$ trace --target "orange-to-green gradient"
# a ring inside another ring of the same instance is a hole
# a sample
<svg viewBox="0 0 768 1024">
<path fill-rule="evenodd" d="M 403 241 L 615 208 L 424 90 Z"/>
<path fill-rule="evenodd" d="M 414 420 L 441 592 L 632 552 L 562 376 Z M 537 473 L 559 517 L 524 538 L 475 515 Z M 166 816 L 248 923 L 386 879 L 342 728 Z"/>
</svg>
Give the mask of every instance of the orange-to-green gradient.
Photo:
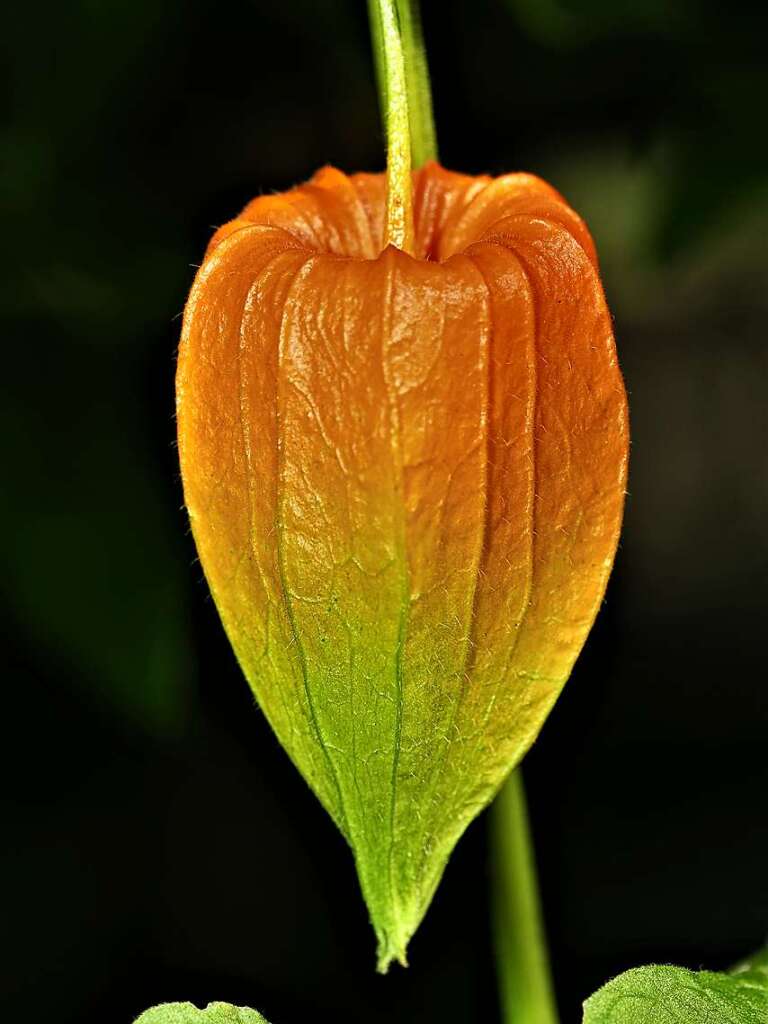
<svg viewBox="0 0 768 1024">
<path fill-rule="evenodd" d="M 214 236 L 186 308 L 177 379 L 179 443 L 185 498 L 202 564 L 228 634 L 256 698 L 282 743 L 350 843 L 378 941 L 380 968 L 404 957 L 456 841 L 531 745 L 573 666 L 600 605 L 616 548 L 625 490 L 628 438 L 625 395 L 592 242 L 582 221 L 550 186 L 534 176 L 467 177 L 431 163 L 413 175 L 414 256 L 384 244 L 386 176 L 322 170 L 307 184 L 281 195 L 258 198 Z"/>
</svg>

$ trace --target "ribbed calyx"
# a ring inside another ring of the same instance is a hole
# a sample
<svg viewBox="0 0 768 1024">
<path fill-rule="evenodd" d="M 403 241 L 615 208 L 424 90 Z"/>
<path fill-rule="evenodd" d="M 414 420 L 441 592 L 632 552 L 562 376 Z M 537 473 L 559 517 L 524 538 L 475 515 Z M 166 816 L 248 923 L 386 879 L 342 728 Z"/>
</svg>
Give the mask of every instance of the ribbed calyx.
<svg viewBox="0 0 768 1024">
<path fill-rule="evenodd" d="M 243 671 L 278 738 L 350 843 L 378 941 L 380 968 L 402 961 L 458 839 L 530 746 L 571 670 L 603 597 L 619 534 L 627 466 L 627 415 L 624 391 L 591 239 L 582 221 L 547 183 L 526 174 L 471 178 L 430 164 L 414 175 L 415 258 L 382 243 L 385 208 L 384 175 L 345 175 L 329 167 L 290 193 L 259 198 L 214 236 L 186 308 L 177 379 L 179 444 L 186 503 L 205 574 Z"/>
</svg>

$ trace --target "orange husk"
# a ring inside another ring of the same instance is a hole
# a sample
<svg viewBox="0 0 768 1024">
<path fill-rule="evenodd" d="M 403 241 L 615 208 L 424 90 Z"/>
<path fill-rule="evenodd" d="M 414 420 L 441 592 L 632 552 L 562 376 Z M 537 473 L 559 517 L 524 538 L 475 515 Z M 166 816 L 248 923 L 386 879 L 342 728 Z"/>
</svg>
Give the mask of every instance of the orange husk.
<svg viewBox="0 0 768 1024">
<path fill-rule="evenodd" d="M 347 175 L 327 167 L 292 192 L 258 198 L 214 236 L 186 307 L 177 378 L 179 447 L 186 502 L 198 551 L 219 612 L 248 681 L 279 739 L 352 846 L 378 942 L 380 968 L 400 959 L 429 904 L 455 842 L 530 747 L 570 672 L 600 605 L 616 549 L 625 491 L 628 444 L 626 400 L 592 242 L 584 224 L 552 187 L 532 175 L 513 174 L 494 179 L 454 174 L 433 163 L 414 174 L 415 255 L 384 245 L 385 176 Z"/>
</svg>

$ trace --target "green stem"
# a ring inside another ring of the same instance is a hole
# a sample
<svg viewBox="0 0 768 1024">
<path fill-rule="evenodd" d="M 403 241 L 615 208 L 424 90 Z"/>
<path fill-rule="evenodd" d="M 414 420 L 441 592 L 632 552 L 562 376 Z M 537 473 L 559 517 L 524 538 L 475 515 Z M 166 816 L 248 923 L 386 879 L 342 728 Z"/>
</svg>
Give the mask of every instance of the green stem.
<svg viewBox="0 0 768 1024">
<path fill-rule="evenodd" d="M 381 110 L 385 126 L 388 120 L 389 100 L 388 80 L 392 71 L 388 66 L 382 22 L 383 18 L 382 8 L 389 7 L 396 25 L 402 52 L 409 117 L 410 147 L 413 167 L 418 169 L 428 162 L 439 160 L 433 112 L 431 88 L 418 4 L 418 0 L 368 0 L 377 82 Z"/>
<path fill-rule="evenodd" d="M 387 141 L 387 211 L 384 241 L 410 252 L 413 246 L 413 208 L 411 170 L 437 157 L 437 153 L 430 87 L 420 22 L 416 0 L 368 0 L 369 13 L 381 109 L 384 118 Z"/>
<path fill-rule="evenodd" d="M 557 1014 L 551 979 L 541 911 L 539 903 L 534 854 L 529 829 L 522 777 L 519 767 L 511 775 L 496 799 L 491 812 L 494 880 L 494 929 L 503 1024 L 557 1024 Z"/>
<path fill-rule="evenodd" d="M 418 169 L 428 162 L 438 160 L 438 153 L 428 66 L 422 31 L 418 0 L 395 0 L 402 39 L 409 110 L 412 161 L 414 168 Z"/>
</svg>

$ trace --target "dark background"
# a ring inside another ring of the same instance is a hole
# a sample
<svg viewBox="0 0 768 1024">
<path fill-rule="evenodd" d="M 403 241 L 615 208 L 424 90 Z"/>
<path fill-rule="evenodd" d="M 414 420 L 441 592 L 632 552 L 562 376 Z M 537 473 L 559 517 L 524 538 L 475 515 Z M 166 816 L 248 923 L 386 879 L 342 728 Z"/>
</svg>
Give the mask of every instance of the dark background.
<svg viewBox="0 0 768 1024">
<path fill-rule="evenodd" d="M 345 845 L 283 753 L 254 705 L 219 626 L 187 529 L 173 444 L 173 376 L 180 310 L 211 231 L 258 192 L 288 187 L 328 161 L 348 170 L 381 168 L 382 144 L 362 2 L 75 0 L 66 4 L 14 3 L 4 15 L 2 302 L 5 316 L 0 412 L 4 449 L 0 589 L 5 639 L 2 846 L 3 1020 L 73 1024 L 126 1024 L 155 1001 L 220 999 L 256 1006 L 274 1022 L 494 1021 L 498 1016 L 489 930 L 486 822 L 480 818 L 460 843 L 404 970 L 375 976 L 373 941 Z M 525 765 L 563 1024 L 578 1021 L 580 1001 L 609 976 L 636 963 L 661 960 L 721 969 L 763 942 L 768 934 L 768 713 L 764 665 L 768 493 L 766 385 L 768 135 L 764 121 L 766 16 L 736 2 L 595 0 L 427 0 L 424 10 L 443 163 L 472 173 L 526 168 L 549 178 L 586 217 L 596 237 L 631 401 L 634 439 L 626 530 L 605 605 L 571 681 Z"/>
</svg>

